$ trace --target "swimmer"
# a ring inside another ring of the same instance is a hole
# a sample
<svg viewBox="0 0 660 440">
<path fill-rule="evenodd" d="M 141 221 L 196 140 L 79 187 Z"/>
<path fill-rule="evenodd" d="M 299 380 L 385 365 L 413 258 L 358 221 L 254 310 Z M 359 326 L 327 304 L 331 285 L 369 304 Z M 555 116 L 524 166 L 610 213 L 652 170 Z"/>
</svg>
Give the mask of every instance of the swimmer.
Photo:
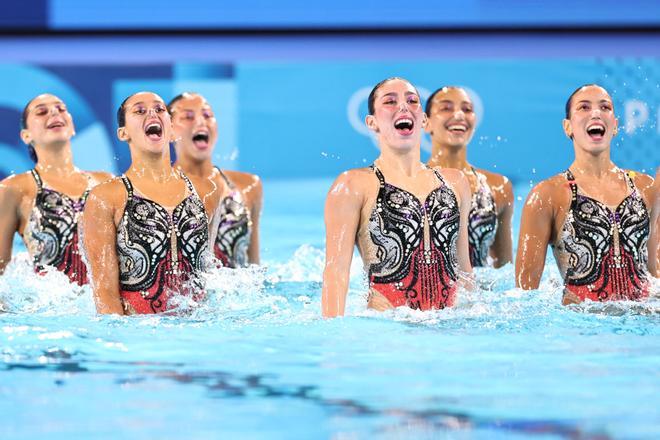
<svg viewBox="0 0 660 440">
<path fill-rule="evenodd" d="M 368 128 L 376 134 L 381 153 L 372 166 L 343 172 L 334 182 L 327 196 L 325 208 L 326 238 L 326 262 L 323 276 L 322 311 L 324 317 L 336 317 L 344 314 L 353 249 L 357 243 L 369 280 L 369 307 L 380 311 L 404 305 L 419 310 L 440 309 L 454 305 L 462 273 L 471 274 L 468 251 L 467 220 L 470 207 L 470 189 L 468 181 L 461 171 L 452 169 L 432 169 L 420 161 L 421 137 L 427 118 L 422 108 L 418 91 L 406 79 L 390 78 L 375 85 L 368 98 L 369 114 L 365 121 Z"/>
<path fill-rule="evenodd" d="M 184 93 L 175 97 L 168 106 L 172 118 L 175 136 L 177 140 L 175 145 L 177 158 L 175 165 L 188 175 L 200 190 L 203 199 L 210 191 L 219 191 L 223 194 L 216 220 L 218 224 L 217 235 L 214 246 L 214 254 L 226 268 L 246 267 L 250 264 L 259 264 L 259 220 L 263 195 L 262 185 L 258 176 L 243 172 L 222 170 L 212 164 L 212 155 L 218 136 L 217 122 L 212 108 L 203 96 L 193 93 Z"/>
<path fill-rule="evenodd" d="M 429 121 L 425 130 L 430 134 L 432 142 L 432 155 L 427 164 L 431 167 L 453 168 L 461 170 L 469 180 L 472 193 L 471 206 L 468 223 L 468 235 L 471 266 L 476 267 L 489 266 L 489 256 L 494 267 L 498 268 L 512 262 L 512 235 L 513 195 L 512 184 L 505 176 L 481 169 L 477 169 L 467 161 L 467 147 L 474 133 L 476 117 L 471 99 L 465 90 L 459 87 L 444 87 L 435 91 L 429 98 L 426 105 L 426 112 Z"/>
<path fill-rule="evenodd" d="M 656 171 L 652 194 L 653 194 L 653 203 L 651 223 L 651 232 L 649 240 L 649 264 L 650 272 L 656 277 L 660 277 L 660 166 Z"/>
<path fill-rule="evenodd" d="M 34 168 L 28 172 L 8 177 L 0 183 L 0 204 L 2 211 L 0 218 L 0 274 L 11 260 L 14 233 L 18 232 L 22 237 L 37 272 L 51 266 L 67 275 L 72 282 L 82 286 L 88 282 L 87 270 L 79 251 L 78 223 L 89 192 L 94 186 L 112 177 L 110 173 L 81 171 L 74 166 L 71 142 L 75 129 L 72 117 L 63 101 L 53 94 L 42 94 L 29 101 L 22 112 L 20 137 L 27 146 L 30 156 L 36 163 Z"/>
<path fill-rule="evenodd" d="M 203 299 L 203 284 L 197 275 L 208 268 L 212 259 L 208 223 L 220 200 L 220 192 L 208 194 L 202 202 L 194 186 L 184 173 L 171 167 L 169 145 L 174 138 L 170 116 L 165 103 L 158 95 L 150 92 L 140 92 L 130 96 L 120 105 L 117 115 L 119 139 L 128 143 L 132 162 L 125 174 L 94 188 L 90 194 L 83 216 L 83 241 L 91 272 L 91 282 L 98 313 L 143 314 L 167 312 L 177 307 L 172 298 L 177 295 L 184 296 L 194 301 Z"/>
<path fill-rule="evenodd" d="M 636 300 L 649 295 L 648 241 L 649 237 L 649 210 L 653 180 L 649 175 L 619 169 L 610 158 L 611 140 L 617 134 L 618 126 L 611 97 L 605 89 L 595 84 L 580 87 L 570 95 L 565 107 L 564 132 L 573 142 L 574 160 L 566 171 L 541 182 L 531 190 L 523 208 L 516 264 L 516 285 L 525 289 L 538 289 L 544 266 L 547 246 L 551 245 L 565 285 L 562 303 L 567 304 L 585 301 Z"/>
</svg>

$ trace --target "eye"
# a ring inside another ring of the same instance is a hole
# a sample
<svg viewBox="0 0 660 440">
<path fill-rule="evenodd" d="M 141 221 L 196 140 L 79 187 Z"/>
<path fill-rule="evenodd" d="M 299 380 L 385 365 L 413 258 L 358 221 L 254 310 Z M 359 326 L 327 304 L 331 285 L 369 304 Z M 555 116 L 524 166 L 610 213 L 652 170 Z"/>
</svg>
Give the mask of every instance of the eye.
<svg viewBox="0 0 660 440">
<path fill-rule="evenodd" d="M 383 101 L 383 105 L 392 106 L 392 105 L 396 105 L 396 100 L 392 99 L 393 98 L 389 98 Z"/>
<path fill-rule="evenodd" d="M 412 96 L 408 98 L 407 102 L 412 105 L 418 105 L 420 102 L 418 97 L 416 96 Z"/>
<path fill-rule="evenodd" d="M 212 112 L 207 111 L 203 113 L 203 117 L 206 119 L 212 119 L 214 116 Z"/>
<path fill-rule="evenodd" d="M 161 105 L 157 105 L 154 107 L 157 113 L 162 113 L 166 111 L 166 110 L 165 106 Z"/>
<path fill-rule="evenodd" d="M 186 120 L 193 120 L 194 118 L 194 113 L 189 111 L 185 112 L 184 111 L 182 118 Z"/>
<path fill-rule="evenodd" d="M 578 105 L 578 110 L 587 110 L 589 109 L 589 105 L 585 103 Z"/>
<path fill-rule="evenodd" d="M 473 108 L 470 106 L 464 106 L 463 108 L 463 112 L 466 113 L 471 113 L 473 112 Z"/>
<path fill-rule="evenodd" d="M 612 110 L 612 106 L 608 104 L 604 104 L 600 106 L 603 111 L 610 111 Z"/>
<path fill-rule="evenodd" d="M 43 116 L 43 115 L 47 114 L 47 109 L 45 107 L 41 107 L 35 110 L 35 114 L 39 116 Z"/>
<path fill-rule="evenodd" d="M 143 107 L 137 107 L 134 109 L 134 113 L 140 115 L 142 115 L 146 113 L 146 109 Z"/>
</svg>

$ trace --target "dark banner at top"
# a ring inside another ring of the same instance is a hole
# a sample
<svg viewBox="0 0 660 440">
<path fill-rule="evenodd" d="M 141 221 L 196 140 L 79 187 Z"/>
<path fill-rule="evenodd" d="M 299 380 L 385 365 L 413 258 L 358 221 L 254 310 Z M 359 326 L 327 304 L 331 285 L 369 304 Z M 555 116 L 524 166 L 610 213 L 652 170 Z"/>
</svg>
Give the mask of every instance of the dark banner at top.
<svg viewBox="0 0 660 440">
<path fill-rule="evenodd" d="M 306 0 L 244 0 L 239 2 L 223 0 L 197 0 L 193 3 L 170 0 L 162 0 L 156 3 L 130 0 L 115 0 L 107 2 L 97 2 L 86 0 L 29 0 L 20 2 L 5 2 L 0 13 L 0 28 L 17 30 L 34 29 L 57 31 L 78 30 L 96 31 L 129 30 L 135 31 L 156 30 L 267 30 L 380 29 L 388 30 L 403 29 L 520 28 L 578 28 L 655 27 L 660 25 L 659 7 L 657 0 L 632 0 L 624 3 L 619 0 L 584 0 L 579 2 L 522 0 L 463 0 L 459 2 L 435 1 L 404 3 L 397 0 L 337 0 L 312 5 Z"/>
</svg>

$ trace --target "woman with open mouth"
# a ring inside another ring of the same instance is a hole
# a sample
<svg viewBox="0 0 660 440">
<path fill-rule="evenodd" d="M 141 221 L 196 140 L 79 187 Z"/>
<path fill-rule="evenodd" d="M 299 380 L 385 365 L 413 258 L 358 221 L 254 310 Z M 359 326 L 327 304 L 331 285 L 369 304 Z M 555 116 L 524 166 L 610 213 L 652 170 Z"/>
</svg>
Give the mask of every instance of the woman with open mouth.
<svg viewBox="0 0 660 440">
<path fill-rule="evenodd" d="M 523 208 L 516 264 L 516 285 L 525 289 L 538 288 L 545 261 L 547 246 L 551 245 L 565 285 L 562 304 L 578 303 L 583 301 L 638 300 L 649 295 L 649 265 L 657 277 L 657 268 L 648 264 L 649 215 L 653 179 L 648 175 L 622 170 L 613 163 L 610 156 L 612 138 L 617 134 L 618 126 L 611 97 L 605 89 L 595 84 L 580 87 L 571 94 L 565 106 L 564 132 L 573 142 L 574 160 L 566 171 L 539 183 L 530 193 Z M 653 256 L 657 249 L 651 249 Z"/>
<path fill-rule="evenodd" d="M 376 85 L 369 95 L 366 125 L 376 135 L 381 153 L 370 167 L 349 170 L 340 175 L 333 184 L 327 196 L 325 210 L 326 236 L 326 260 L 323 278 L 322 311 L 324 317 L 336 317 L 344 314 L 351 262 L 355 245 L 359 249 L 369 280 L 369 307 L 380 311 L 404 305 L 419 310 L 440 309 L 454 305 L 459 283 L 470 280 L 471 267 L 468 254 L 467 221 L 470 204 L 470 185 L 461 171 L 450 169 L 431 169 L 420 161 L 421 137 L 427 118 L 422 108 L 418 91 L 404 78 L 389 78 Z"/>
<path fill-rule="evenodd" d="M 119 139 L 128 143 L 131 155 L 131 165 L 124 175 L 96 187 L 90 194 L 83 218 L 83 241 L 91 272 L 91 281 L 98 313 L 139 314 L 170 312 L 194 305 L 204 297 L 203 285 L 198 274 L 208 268 L 212 258 L 209 243 L 209 219 L 217 208 L 220 196 L 216 193 L 209 194 L 202 200 L 190 180 L 180 171 L 173 168 L 170 161 L 169 144 L 174 138 L 170 116 L 163 100 L 156 93 L 140 92 L 128 97 L 120 106 L 117 115 Z"/>
<path fill-rule="evenodd" d="M 203 198 L 212 192 L 218 192 L 223 194 L 217 214 L 217 233 L 214 245 L 214 254 L 224 267 L 237 268 L 259 263 L 259 219 L 263 194 L 261 181 L 258 176 L 244 172 L 223 170 L 213 165 L 212 156 L 218 136 L 217 121 L 210 105 L 203 96 L 195 93 L 182 93 L 171 100 L 168 106 L 172 119 L 175 135 L 177 140 L 175 145 L 177 158 L 175 165 L 185 172 L 194 182 L 199 189 Z"/>
<path fill-rule="evenodd" d="M 110 173 L 81 171 L 74 166 L 70 139 L 76 134 L 72 117 L 63 101 L 56 96 L 49 94 L 43 94 L 34 98 L 25 106 L 21 119 L 21 138 L 28 147 L 30 156 L 36 163 L 34 168 L 28 172 L 11 176 L 0 182 L 0 204 L 2 211 L 0 218 L 0 274 L 11 259 L 13 237 L 16 231 L 21 235 L 38 272 L 52 266 L 67 275 L 71 282 L 81 285 L 88 283 L 87 268 L 82 259 L 79 248 L 78 222 L 90 190 L 94 186 L 112 177 Z"/>
<path fill-rule="evenodd" d="M 481 169 L 477 169 L 467 161 L 467 147 L 474 133 L 476 117 L 471 99 L 465 90 L 459 87 L 444 87 L 435 91 L 429 98 L 426 105 L 426 113 L 429 120 L 426 129 L 432 139 L 432 155 L 427 164 L 431 167 L 453 168 L 461 170 L 469 180 L 472 193 L 471 206 L 468 223 L 468 232 L 470 261 L 473 268 L 491 265 L 498 268 L 512 261 L 512 235 L 513 195 L 512 184 L 505 176 Z"/>
</svg>

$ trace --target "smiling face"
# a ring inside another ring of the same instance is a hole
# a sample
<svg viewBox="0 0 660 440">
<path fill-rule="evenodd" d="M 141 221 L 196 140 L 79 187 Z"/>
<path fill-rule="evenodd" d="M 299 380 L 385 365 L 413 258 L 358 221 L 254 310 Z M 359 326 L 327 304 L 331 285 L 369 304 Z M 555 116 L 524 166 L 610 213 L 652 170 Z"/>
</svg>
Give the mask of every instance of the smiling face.
<svg viewBox="0 0 660 440">
<path fill-rule="evenodd" d="M 572 138 L 576 146 L 589 152 L 596 153 L 609 149 L 611 141 L 618 129 L 617 120 L 614 114 L 612 99 L 604 88 L 594 85 L 589 85 L 580 89 L 573 95 L 568 107 L 569 117 L 562 122 L 566 135 Z"/>
<path fill-rule="evenodd" d="M 422 109 L 419 96 L 415 88 L 407 81 L 400 79 L 393 79 L 382 84 L 375 93 L 374 100 L 374 110 L 373 115 L 368 115 L 366 119 L 366 125 L 378 135 L 379 143 L 397 149 L 406 149 L 419 148 L 421 143 L 421 133 L 426 123 L 426 116 Z"/>
<path fill-rule="evenodd" d="M 431 135 L 434 144 L 454 147 L 465 147 L 470 141 L 474 133 L 474 128 L 476 124 L 476 117 L 473 104 L 469 96 L 463 89 L 455 87 L 446 87 L 435 93 L 430 104 L 429 113 L 429 121 L 425 130 Z"/>
<path fill-rule="evenodd" d="M 75 133 L 74 127 L 71 115 L 68 111 L 65 104 L 56 96 L 48 94 L 44 94 L 38 96 L 31 101 L 24 112 L 24 122 L 25 126 L 21 131 L 21 138 L 26 144 L 43 145 L 69 142 L 71 138 Z"/>
<path fill-rule="evenodd" d="M 202 96 L 195 94 L 184 94 L 182 98 L 175 101 L 170 108 L 174 132 L 177 139 L 176 146 L 177 156 L 185 156 L 197 161 L 210 160 L 217 138 L 217 121 L 210 105 Z"/>
<path fill-rule="evenodd" d="M 133 147 L 147 152 L 156 153 L 169 152 L 169 143 L 173 137 L 171 120 L 164 101 L 156 94 L 149 92 L 142 92 L 132 95 L 124 104 L 123 109 L 125 116 L 125 125 L 117 130 L 119 139 L 127 142 Z"/>
</svg>

